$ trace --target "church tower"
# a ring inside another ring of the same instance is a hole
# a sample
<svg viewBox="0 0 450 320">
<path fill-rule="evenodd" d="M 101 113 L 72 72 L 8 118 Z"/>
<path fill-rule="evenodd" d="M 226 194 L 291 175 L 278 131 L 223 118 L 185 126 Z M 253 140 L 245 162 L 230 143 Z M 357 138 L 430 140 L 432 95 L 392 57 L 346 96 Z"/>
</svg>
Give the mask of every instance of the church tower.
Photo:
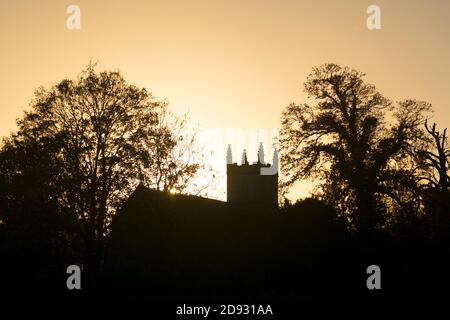
<svg viewBox="0 0 450 320">
<path fill-rule="evenodd" d="M 241 164 L 233 163 L 233 159 L 231 145 L 228 146 L 227 155 L 227 202 L 231 204 L 246 205 L 270 208 L 278 208 L 278 154 L 276 149 L 274 152 L 272 165 L 265 163 L 264 156 L 264 149 L 261 142 L 258 150 L 257 161 L 249 164 L 247 157 L 246 150 L 243 150 Z"/>
</svg>

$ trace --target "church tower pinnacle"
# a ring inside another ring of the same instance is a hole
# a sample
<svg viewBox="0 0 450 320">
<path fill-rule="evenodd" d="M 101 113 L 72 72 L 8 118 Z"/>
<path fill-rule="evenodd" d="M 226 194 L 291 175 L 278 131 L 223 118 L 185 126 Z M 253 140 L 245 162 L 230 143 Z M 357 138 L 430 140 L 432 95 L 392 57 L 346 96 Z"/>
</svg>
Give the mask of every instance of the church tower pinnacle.
<svg viewBox="0 0 450 320">
<path fill-rule="evenodd" d="M 227 157 L 227 202 L 233 205 L 245 205 L 254 206 L 262 208 L 278 208 L 278 155 L 277 150 L 274 150 L 273 159 L 273 164 L 265 163 L 264 156 L 264 150 L 262 142 L 258 149 L 257 160 L 249 164 L 245 148 L 243 151 L 240 165 L 232 162 L 232 157 L 231 146 L 228 146 Z"/>
<path fill-rule="evenodd" d="M 246 151 L 244 148 L 242 156 L 241 165 L 246 165 L 250 164 L 248 162 Z"/>
<path fill-rule="evenodd" d="M 232 160 L 232 154 L 231 145 L 228 145 L 227 154 L 226 158 L 227 164 L 231 164 L 233 163 Z"/>
<path fill-rule="evenodd" d="M 263 144 L 261 141 L 258 151 L 258 163 L 265 165 L 264 156 L 264 149 Z"/>
</svg>

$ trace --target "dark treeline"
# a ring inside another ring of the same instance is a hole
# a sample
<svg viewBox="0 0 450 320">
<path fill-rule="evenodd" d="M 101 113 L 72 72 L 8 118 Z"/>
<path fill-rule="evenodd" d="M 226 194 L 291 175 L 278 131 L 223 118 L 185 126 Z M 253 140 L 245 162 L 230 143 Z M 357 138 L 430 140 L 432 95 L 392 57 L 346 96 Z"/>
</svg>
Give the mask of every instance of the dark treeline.
<svg viewBox="0 0 450 320">
<path fill-rule="evenodd" d="M 395 103 L 384 97 L 355 70 L 329 64 L 314 68 L 305 83 L 305 89 L 314 104 L 290 104 L 282 114 L 280 145 L 282 177 L 282 196 L 301 179 L 320 180 L 315 197 L 291 203 L 286 200 L 278 210 L 239 206 L 193 196 L 171 195 L 169 191 L 185 192 L 203 167 L 195 147 L 195 136 L 181 134 L 186 125 L 185 119 L 177 118 L 167 111 L 167 102 L 155 99 L 148 91 L 126 83 L 119 72 L 96 72 L 91 64 L 74 80 L 64 80 L 49 89 L 39 88 L 29 110 L 18 122 L 18 131 L 3 140 L 0 152 L 0 271 L 3 276 L 2 295 L 94 295 L 114 297 L 150 297 L 163 300 L 190 299 L 249 299 L 298 301 L 325 297 L 340 300 L 350 297 L 356 299 L 378 294 L 366 288 L 366 268 L 374 263 L 382 269 L 382 295 L 391 298 L 414 298 L 432 295 L 450 284 L 446 259 L 450 252 L 450 208 L 449 149 L 445 130 L 430 120 L 431 105 L 423 101 L 407 100 Z M 75 264 L 83 269 L 83 290 L 76 292 L 66 289 L 66 267 Z"/>
<path fill-rule="evenodd" d="M 449 266 L 447 257 L 449 253 L 448 244 L 437 243 L 428 239 L 426 230 L 402 240 L 385 233 L 375 233 L 369 240 L 349 231 L 345 223 L 336 219 L 337 213 L 334 208 L 317 199 L 312 198 L 303 200 L 279 210 L 262 209 L 255 206 L 239 206 L 188 196 L 162 194 L 140 186 L 118 214 L 113 222 L 110 245 L 96 289 L 99 296 L 103 297 L 148 299 L 162 301 L 193 302 L 204 302 L 249 301 L 253 302 L 282 301 L 289 303 L 326 300 L 345 304 L 349 301 L 373 302 L 375 306 L 378 302 L 421 301 L 425 303 L 429 299 L 438 298 L 450 283 L 450 279 L 445 272 Z M 366 288 L 367 267 L 376 263 L 382 270 L 382 289 L 379 293 Z"/>
</svg>

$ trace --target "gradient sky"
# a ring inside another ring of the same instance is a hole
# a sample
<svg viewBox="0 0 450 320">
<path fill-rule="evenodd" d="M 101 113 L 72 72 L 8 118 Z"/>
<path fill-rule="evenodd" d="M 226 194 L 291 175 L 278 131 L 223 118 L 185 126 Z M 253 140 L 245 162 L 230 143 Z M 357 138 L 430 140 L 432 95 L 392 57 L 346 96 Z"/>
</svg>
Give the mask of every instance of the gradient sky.
<svg viewBox="0 0 450 320">
<path fill-rule="evenodd" d="M 196 1 L 78 0 L 70 1 L 0 0 L 1 57 L 0 62 L 0 137 L 16 129 L 15 120 L 27 109 L 35 88 L 41 85 L 48 86 L 66 77 L 75 77 L 90 60 L 97 61 L 100 69 L 120 69 L 128 81 L 147 88 L 157 97 L 168 99 L 176 113 L 190 112 L 191 119 L 203 127 L 224 130 L 232 128 L 246 128 L 267 129 L 279 127 L 281 110 L 291 101 L 302 102 L 305 98 L 301 85 L 313 67 L 330 61 L 366 72 L 368 81 L 374 84 L 386 96 L 395 100 L 415 98 L 432 102 L 439 127 L 450 127 L 450 1 L 306 1 L 296 0 Z M 367 8 L 371 3 L 381 7 L 382 29 L 370 31 L 366 28 Z M 76 3 L 81 9 L 81 30 L 67 30 L 66 25 L 66 7 Z"/>
</svg>

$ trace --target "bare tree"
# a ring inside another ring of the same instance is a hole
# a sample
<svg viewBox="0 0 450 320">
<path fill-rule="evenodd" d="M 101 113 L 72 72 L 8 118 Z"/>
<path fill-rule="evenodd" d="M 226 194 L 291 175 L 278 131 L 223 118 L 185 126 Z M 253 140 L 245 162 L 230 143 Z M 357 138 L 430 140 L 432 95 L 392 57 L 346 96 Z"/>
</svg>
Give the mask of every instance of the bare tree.
<svg viewBox="0 0 450 320">
<path fill-rule="evenodd" d="M 151 188 L 167 192 L 197 194 L 204 194 L 206 190 L 210 189 L 212 185 L 214 177 L 214 173 L 213 169 L 205 164 L 205 146 L 200 144 L 198 137 L 199 131 L 199 127 L 190 125 L 188 115 L 178 116 L 172 113 L 168 108 L 167 102 L 163 102 L 157 106 L 157 120 L 156 125 L 147 135 L 147 139 L 143 141 L 144 145 L 140 170 L 140 179 L 143 184 Z"/>
<path fill-rule="evenodd" d="M 439 189 L 441 191 L 448 191 L 450 187 L 450 178 L 449 174 L 450 166 L 450 149 L 448 146 L 448 139 L 446 135 L 447 129 L 446 127 L 441 134 L 436 128 L 436 122 L 430 128 L 427 121 L 425 124 L 425 128 L 432 138 L 433 145 L 435 150 L 419 150 L 418 153 L 420 163 L 425 170 L 423 175 L 420 178 L 424 180 L 430 187 Z"/>
<path fill-rule="evenodd" d="M 424 127 L 428 133 L 430 138 L 430 142 L 427 148 L 417 149 L 418 172 L 419 171 L 418 179 L 421 189 L 421 195 L 424 204 L 427 224 L 430 228 L 428 233 L 431 237 L 440 239 L 443 237 L 448 237 L 450 225 L 450 177 L 449 173 L 450 169 L 450 150 L 448 146 L 447 129 L 444 129 L 442 133 L 437 130 L 435 123 L 430 127 L 426 121 Z"/>
</svg>

